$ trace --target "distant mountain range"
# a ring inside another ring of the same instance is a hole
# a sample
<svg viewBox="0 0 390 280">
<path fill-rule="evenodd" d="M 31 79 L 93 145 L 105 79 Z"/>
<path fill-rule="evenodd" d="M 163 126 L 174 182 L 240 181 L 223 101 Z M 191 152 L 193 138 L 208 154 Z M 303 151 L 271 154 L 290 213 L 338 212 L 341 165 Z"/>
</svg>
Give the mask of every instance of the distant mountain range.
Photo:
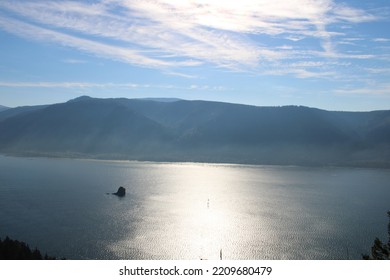
<svg viewBox="0 0 390 280">
<path fill-rule="evenodd" d="M 0 111 L 0 152 L 5 154 L 36 156 L 80 157 L 89 158 L 164 161 L 184 161 L 292 165 L 325 166 L 330 165 L 343 166 L 390 167 L 390 111 L 356 112 L 335 112 L 299 106 L 269 107 L 262 107 L 207 101 L 190 101 L 174 99 L 98 99 L 83 96 L 60 104 L 12 108 Z"/>
<path fill-rule="evenodd" d="M 0 112 L 3 111 L 7 110 L 8 109 L 10 108 L 0 105 Z"/>
</svg>

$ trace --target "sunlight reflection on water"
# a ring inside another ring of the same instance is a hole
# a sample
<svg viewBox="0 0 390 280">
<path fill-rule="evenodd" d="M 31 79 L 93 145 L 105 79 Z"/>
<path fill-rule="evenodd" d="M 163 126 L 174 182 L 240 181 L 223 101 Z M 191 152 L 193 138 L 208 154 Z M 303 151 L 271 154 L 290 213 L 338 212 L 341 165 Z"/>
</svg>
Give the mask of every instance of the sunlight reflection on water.
<svg viewBox="0 0 390 280">
<path fill-rule="evenodd" d="M 335 259 L 360 258 L 360 254 L 367 251 L 373 239 L 386 231 L 386 213 L 388 206 L 390 173 L 386 170 L 335 168 L 274 167 L 212 164 L 149 163 L 10 158 L 0 157 L 0 195 L 5 198 L 0 206 L 0 236 L 9 235 L 22 239 L 52 254 L 72 259 L 219 259 L 221 249 L 224 259 Z M 106 195 L 107 191 L 114 190 L 120 185 L 127 187 L 127 195 L 123 198 Z"/>
<path fill-rule="evenodd" d="M 161 181 L 152 187 L 157 192 L 153 195 L 145 197 L 144 208 L 148 209 L 141 222 L 136 225 L 136 238 L 130 237 L 122 242 L 127 248 L 132 247 L 149 252 L 153 258 L 192 259 L 220 259 L 220 250 L 223 250 L 223 259 L 248 259 L 252 258 L 271 259 L 286 259 L 329 258 L 328 251 L 332 251 L 337 258 L 345 258 L 345 247 L 340 248 L 340 241 L 338 235 L 343 234 L 334 209 L 327 209 L 335 203 L 326 191 L 317 188 L 313 189 L 312 182 L 308 175 L 317 180 L 326 178 L 327 174 L 305 174 L 308 181 L 302 180 L 302 174 L 294 174 L 298 170 L 286 168 L 251 167 L 214 165 L 178 165 L 159 166 L 159 177 Z M 286 181 L 286 172 L 288 176 L 293 181 Z M 118 250 L 119 245 L 113 250 Z M 324 251 L 323 246 L 328 247 Z"/>
</svg>

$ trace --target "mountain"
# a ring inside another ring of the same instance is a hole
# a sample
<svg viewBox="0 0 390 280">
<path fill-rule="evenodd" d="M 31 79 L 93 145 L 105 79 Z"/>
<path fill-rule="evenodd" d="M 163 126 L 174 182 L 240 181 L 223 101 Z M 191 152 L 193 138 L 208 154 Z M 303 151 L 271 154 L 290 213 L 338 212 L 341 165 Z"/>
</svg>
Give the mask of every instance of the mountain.
<svg viewBox="0 0 390 280">
<path fill-rule="evenodd" d="M 160 102 L 174 102 L 179 101 L 182 99 L 174 98 L 139 98 L 142 100 L 146 100 Z"/>
<path fill-rule="evenodd" d="M 0 152 L 10 154 L 100 158 L 163 161 L 192 161 L 260 164 L 319 165 L 390 167 L 390 111 L 356 112 L 334 112 L 300 106 L 264 107 L 205 101 L 200 101 L 145 99 L 97 99 L 83 96 L 64 103 L 46 106 L 20 107 L 0 112 Z"/>
<path fill-rule="evenodd" d="M 0 112 L 4 111 L 10 108 L 8 108 L 8 107 L 0 105 Z"/>
<path fill-rule="evenodd" d="M 47 106 L 48 105 L 40 105 L 36 106 L 24 106 L 13 108 L 9 108 L 2 111 L 0 109 L 0 121 L 13 116 L 19 115 L 41 109 Z"/>
<path fill-rule="evenodd" d="M 65 103 L 52 105 L 28 111 L 23 110 L 20 114 L 13 115 L 0 122 L 0 130 L 5 132 L 0 135 L 0 146 L 3 151 L 14 153 L 31 153 L 61 155 L 78 155 L 97 156 L 102 155 L 116 158 L 125 155 L 142 156 L 142 147 L 148 147 L 156 143 L 163 143 L 165 135 L 169 135 L 161 125 L 141 115 L 134 112 L 117 102 L 113 102 L 109 100 L 89 99 L 82 98 Z"/>
</svg>

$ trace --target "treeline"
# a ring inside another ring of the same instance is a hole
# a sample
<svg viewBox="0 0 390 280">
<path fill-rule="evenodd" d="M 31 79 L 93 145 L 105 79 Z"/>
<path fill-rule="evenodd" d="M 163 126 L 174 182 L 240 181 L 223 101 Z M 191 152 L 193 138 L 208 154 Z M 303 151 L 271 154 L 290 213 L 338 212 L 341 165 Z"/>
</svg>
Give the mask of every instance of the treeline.
<svg viewBox="0 0 390 280">
<path fill-rule="evenodd" d="M 387 244 L 383 242 L 378 238 L 374 239 L 374 244 L 371 248 L 371 254 L 369 255 L 362 255 L 363 259 L 368 260 L 390 260 L 390 211 L 388 211 L 387 214 L 389 219 L 388 230 L 388 240 Z"/>
<path fill-rule="evenodd" d="M 8 236 L 3 240 L 0 239 L 0 260 L 52 260 L 57 259 L 46 254 L 42 255 L 42 253 L 36 248 L 32 250 L 26 243 L 10 239 Z"/>
</svg>

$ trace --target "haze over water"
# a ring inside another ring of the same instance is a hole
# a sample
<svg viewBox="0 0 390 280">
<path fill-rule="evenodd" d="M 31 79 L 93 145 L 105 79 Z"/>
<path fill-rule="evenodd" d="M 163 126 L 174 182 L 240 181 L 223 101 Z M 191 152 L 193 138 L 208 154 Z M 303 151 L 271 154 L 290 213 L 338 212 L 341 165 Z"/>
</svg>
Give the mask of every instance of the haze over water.
<svg viewBox="0 0 390 280">
<path fill-rule="evenodd" d="M 158 163 L 32 158 L 19 158 L 0 156 L 0 238 L 9 237 L 24 241 L 50 255 L 74 259 L 219 259 L 221 249 L 225 259 L 360 259 L 362 253 L 368 253 L 375 237 L 385 239 L 390 193 L 390 171 L 385 169 L 329 168 L 259 166 L 188 163 Z M 116 191 L 119 186 L 127 187 L 127 195 L 122 198 L 105 194 Z"/>
</svg>

